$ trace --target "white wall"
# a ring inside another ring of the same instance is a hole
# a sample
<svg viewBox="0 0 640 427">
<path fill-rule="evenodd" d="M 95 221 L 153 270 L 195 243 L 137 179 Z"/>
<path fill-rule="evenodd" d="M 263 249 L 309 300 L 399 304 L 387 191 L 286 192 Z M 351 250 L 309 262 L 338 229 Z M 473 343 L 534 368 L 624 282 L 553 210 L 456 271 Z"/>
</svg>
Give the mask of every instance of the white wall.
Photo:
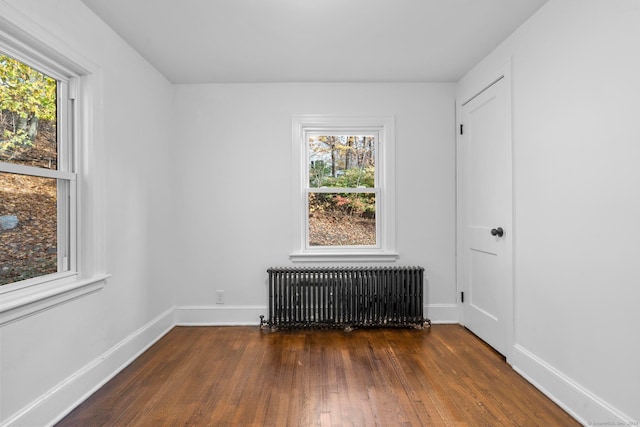
<svg viewBox="0 0 640 427">
<path fill-rule="evenodd" d="M 1 357 L 0 374 L 0 424 L 12 419 L 20 425 L 44 425 L 76 401 L 100 380 L 111 374 L 123 363 L 159 335 L 163 331 L 140 329 L 173 307 L 172 292 L 164 273 L 172 246 L 167 241 L 170 220 L 167 133 L 172 87 L 167 81 L 79 1 L 3 0 L 1 6 L 14 8 L 32 22 L 31 26 L 50 33 L 50 41 L 72 50 L 99 65 L 102 76 L 102 117 L 97 118 L 101 124 L 106 186 L 106 268 L 112 276 L 100 291 L 1 327 L 0 332 Z M 105 361 L 101 359 L 107 351 L 111 352 Z M 164 323 L 154 322 L 156 328 Z"/>
<path fill-rule="evenodd" d="M 637 264 L 640 259 L 640 135 L 638 128 L 640 113 L 640 3 L 636 0 L 552 0 L 468 74 L 459 84 L 458 95 L 463 97 L 489 73 L 503 65 L 510 56 L 513 60 L 513 122 L 515 230 L 515 351 L 512 364 L 562 403 L 585 423 L 640 420 L 640 333 L 636 330 L 640 320 L 640 271 Z"/>
<path fill-rule="evenodd" d="M 267 314 L 267 267 L 290 265 L 292 193 L 292 114 L 396 115 L 397 171 L 397 241 L 400 258 L 397 265 L 418 265 L 426 267 L 427 289 L 428 315 L 435 321 L 457 320 L 455 292 L 455 203 L 454 84 L 215 84 L 210 85 L 180 85 L 176 87 L 173 119 L 175 124 L 171 156 L 180 172 L 174 184 L 176 203 L 179 208 L 180 235 L 177 246 L 175 283 L 181 288 L 175 300 L 178 307 L 200 306 L 201 312 L 179 309 L 178 321 L 183 323 L 242 322 L 257 324 L 259 314 Z M 215 306 L 216 289 L 225 290 L 226 305 Z"/>
</svg>

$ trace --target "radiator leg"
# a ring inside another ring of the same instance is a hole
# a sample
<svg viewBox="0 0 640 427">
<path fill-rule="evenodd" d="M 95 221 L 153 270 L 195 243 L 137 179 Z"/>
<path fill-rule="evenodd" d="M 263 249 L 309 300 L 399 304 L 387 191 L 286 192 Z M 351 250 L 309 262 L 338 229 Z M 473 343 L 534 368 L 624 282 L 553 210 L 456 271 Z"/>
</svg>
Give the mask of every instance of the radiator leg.
<svg viewBox="0 0 640 427">
<path fill-rule="evenodd" d="M 269 321 L 265 320 L 264 315 L 260 315 L 260 329 L 264 329 L 268 328 L 272 331 L 278 330 L 276 329 L 278 328 L 274 325 L 271 325 L 271 323 Z"/>
<path fill-rule="evenodd" d="M 263 329 L 268 326 L 269 326 L 267 321 L 264 319 L 264 315 L 260 315 L 260 323 L 259 325 L 261 329 Z"/>
</svg>

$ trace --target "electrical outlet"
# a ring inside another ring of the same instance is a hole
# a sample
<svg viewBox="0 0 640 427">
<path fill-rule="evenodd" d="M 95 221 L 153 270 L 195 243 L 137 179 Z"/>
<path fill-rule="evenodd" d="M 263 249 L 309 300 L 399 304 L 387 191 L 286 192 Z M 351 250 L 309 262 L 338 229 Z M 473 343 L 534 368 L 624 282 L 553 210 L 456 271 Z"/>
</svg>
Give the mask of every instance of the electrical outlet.
<svg viewBox="0 0 640 427">
<path fill-rule="evenodd" d="M 224 304 L 224 291 L 222 290 L 217 290 L 216 293 L 216 304 Z"/>
</svg>

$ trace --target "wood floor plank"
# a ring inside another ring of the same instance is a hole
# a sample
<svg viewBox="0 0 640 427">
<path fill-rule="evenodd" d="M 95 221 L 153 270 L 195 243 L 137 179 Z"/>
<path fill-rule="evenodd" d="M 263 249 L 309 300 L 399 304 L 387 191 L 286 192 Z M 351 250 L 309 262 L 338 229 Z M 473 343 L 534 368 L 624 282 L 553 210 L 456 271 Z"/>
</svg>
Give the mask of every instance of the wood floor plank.
<svg viewBox="0 0 640 427">
<path fill-rule="evenodd" d="M 576 421 L 511 369 L 500 355 L 460 325 L 434 325 L 431 329 L 422 331 L 398 329 L 339 331 L 288 331 L 272 332 L 254 327 L 176 327 L 157 343 L 60 422 L 57 427 L 78 426 L 395 426 L 579 426 Z"/>
</svg>

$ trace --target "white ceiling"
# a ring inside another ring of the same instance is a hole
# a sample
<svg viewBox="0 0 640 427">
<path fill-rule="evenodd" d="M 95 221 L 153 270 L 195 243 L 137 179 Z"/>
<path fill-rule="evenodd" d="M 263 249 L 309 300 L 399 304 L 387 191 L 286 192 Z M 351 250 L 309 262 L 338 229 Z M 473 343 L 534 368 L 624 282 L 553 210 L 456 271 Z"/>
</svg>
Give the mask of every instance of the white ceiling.
<svg viewBox="0 0 640 427">
<path fill-rule="evenodd" d="M 175 83 L 249 82 L 456 82 L 548 0 L 81 0 L 88 6 L 171 81 Z"/>
</svg>

